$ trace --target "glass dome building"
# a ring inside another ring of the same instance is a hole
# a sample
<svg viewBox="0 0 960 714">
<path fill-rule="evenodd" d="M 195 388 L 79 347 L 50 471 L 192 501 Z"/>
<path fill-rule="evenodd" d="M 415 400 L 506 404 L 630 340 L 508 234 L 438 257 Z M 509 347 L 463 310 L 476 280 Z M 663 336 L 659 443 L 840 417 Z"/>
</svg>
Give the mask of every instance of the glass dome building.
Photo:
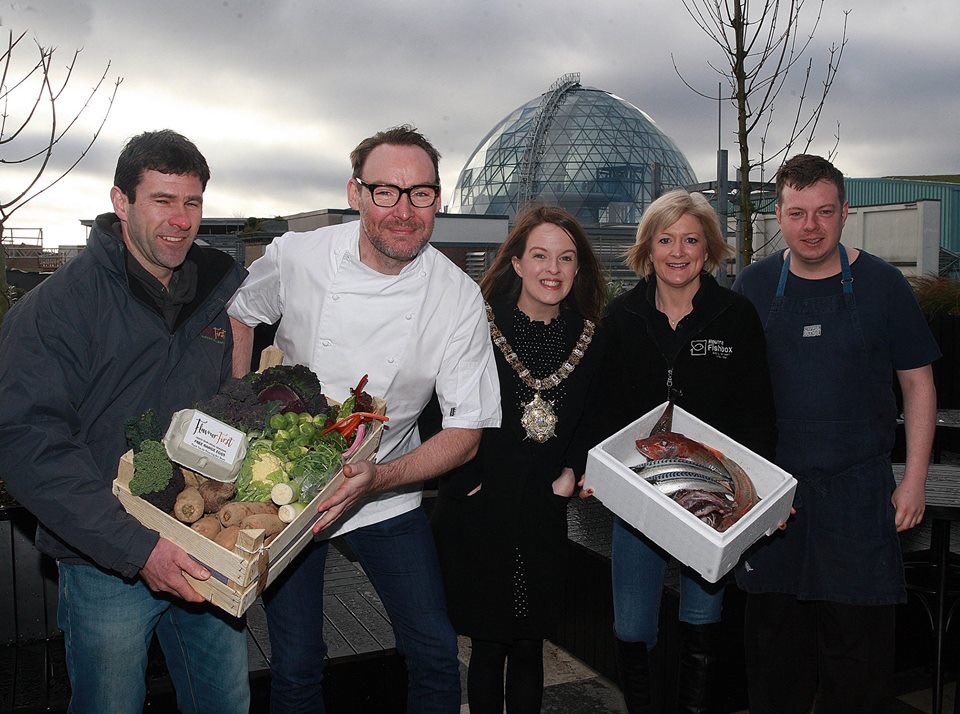
<svg viewBox="0 0 960 714">
<path fill-rule="evenodd" d="M 648 115 L 629 102 L 606 91 L 579 85 L 579 74 L 569 74 L 559 78 L 547 92 L 511 112 L 490 131 L 470 157 L 458 179 L 448 211 L 452 213 L 516 215 L 518 208 L 532 198 L 558 204 L 573 213 L 581 222 L 591 224 L 637 224 L 644 209 L 657 195 L 670 188 L 696 183 L 695 173 L 679 149 Z"/>
</svg>

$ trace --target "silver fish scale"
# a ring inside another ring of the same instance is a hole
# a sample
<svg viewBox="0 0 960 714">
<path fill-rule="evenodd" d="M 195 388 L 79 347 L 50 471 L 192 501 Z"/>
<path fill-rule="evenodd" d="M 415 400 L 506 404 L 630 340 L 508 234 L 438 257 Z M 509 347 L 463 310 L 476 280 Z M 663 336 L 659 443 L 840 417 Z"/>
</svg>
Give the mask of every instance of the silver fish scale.
<svg viewBox="0 0 960 714">
<path fill-rule="evenodd" d="M 727 494 L 733 494 L 733 481 L 729 476 L 706 466 L 684 459 L 671 458 L 651 461 L 632 467 L 633 471 L 667 495 L 683 490 L 704 491 Z"/>
<path fill-rule="evenodd" d="M 674 468 L 674 467 L 693 471 L 698 473 L 705 472 L 709 472 L 723 479 L 732 483 L 733 479 L 726 471 L 713 466 L 678 457 L 671 457 L 662 459 L 650 460 L 637 467 L 645 470 L 658 469 L 662 467 Z"/>
</svg>

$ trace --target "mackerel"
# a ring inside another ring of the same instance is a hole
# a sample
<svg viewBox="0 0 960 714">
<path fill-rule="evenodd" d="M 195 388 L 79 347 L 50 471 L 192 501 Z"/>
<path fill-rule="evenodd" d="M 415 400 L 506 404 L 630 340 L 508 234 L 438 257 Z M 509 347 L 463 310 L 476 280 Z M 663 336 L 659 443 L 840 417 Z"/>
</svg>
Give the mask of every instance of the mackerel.
<svg viewBox="0 0 960 714">
<path fill-rule="evenodd" d="M 637 473 L 663 493 L 670 495 L 678 491 L 689 490 L 705 491 L 724 494 L 733 494 L 733 484 L 730 479 L 696 463 L 675 459 L 645 463 L 631 469 Z"/>
</svg>

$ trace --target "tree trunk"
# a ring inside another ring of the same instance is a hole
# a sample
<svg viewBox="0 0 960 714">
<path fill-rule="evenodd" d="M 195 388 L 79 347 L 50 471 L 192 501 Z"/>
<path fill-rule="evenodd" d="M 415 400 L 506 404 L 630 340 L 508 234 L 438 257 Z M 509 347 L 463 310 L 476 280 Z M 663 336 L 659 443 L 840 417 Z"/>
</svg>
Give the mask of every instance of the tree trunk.
<svg viewBox="0 0 960 714">
<path fill-rule="evenodd" d="M 6 273 L 5 250 L 0 243 L 0 324 L 2 324 L 3 319 L 10 306 L 9 297 L 9 288 L 6 279 Z M 0 222 L 0 238 L 2 238 L 3 232 L 3 224 Z"/>
<path fill-rule="evenodd" d="M 734 3 L 734 14 L 732 25 L 734 30 L 736 51 L 734 71 L 737 111 L 737 134 L 740 156 L 739 189 L 740 231 L 740 254 L 742 267 L 749 265 L 753 255 L 753 209 L 750 192 L 749 132 L 747 126 L 748 101 L 744 63 L 746 54 L 745 41 L 745 21 L 742 4 L 739 0 Z"/>
</svg>

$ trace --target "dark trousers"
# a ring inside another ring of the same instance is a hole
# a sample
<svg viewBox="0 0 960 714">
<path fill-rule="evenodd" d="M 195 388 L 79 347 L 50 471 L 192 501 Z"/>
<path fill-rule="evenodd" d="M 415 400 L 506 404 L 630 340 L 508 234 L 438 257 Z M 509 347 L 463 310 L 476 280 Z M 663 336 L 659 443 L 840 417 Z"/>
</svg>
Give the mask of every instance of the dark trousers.
<svg viewBox="0 0 960 714">
<path fill-rule="evenodd" d="M 418 508 L 387 520 L 357 529 L 342 536 L 353 551 L 376 590 L 393 624 L 397 648 L 404 657 L 408 672 L 407 714 L 455 714 L 461 708 L 456 636 L 447 617 L 445 597 L 432 534 L 423 510 Z M 323 640 L 323 594 L 325 561 L 329 545 L 326 540 L 310 544 L 263 595 L 266 610 L 272 654 L 271 669 L 271 711 L 275 714 L 320 713 L 324 711 L 322 684 L 326 646 Z"/>
<path fill-rule="evenodd" d="M 895 638 L 895 605 L 862 606 L 820 601 L 799 601 L 789 594 L 750 594 L 747 599 L 744 628 L 750 714 L 808 714 L 813 706 L 816 714 L 870 714 L 881 710 L 889 695 L 889 686 L 893 673 Z"/>
</svg>

